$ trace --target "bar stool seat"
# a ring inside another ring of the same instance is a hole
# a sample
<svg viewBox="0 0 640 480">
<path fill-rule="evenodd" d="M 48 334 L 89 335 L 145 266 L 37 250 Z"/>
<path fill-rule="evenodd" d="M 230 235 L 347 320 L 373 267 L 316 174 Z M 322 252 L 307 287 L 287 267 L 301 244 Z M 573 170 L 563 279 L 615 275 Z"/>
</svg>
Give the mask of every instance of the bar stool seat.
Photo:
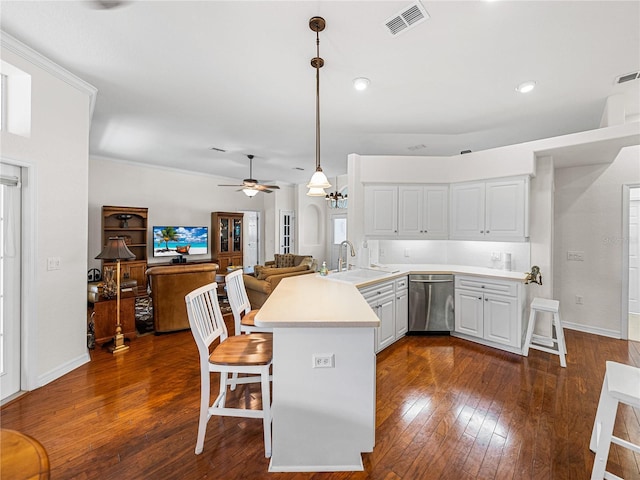
<svg viewBox="0 0 640 480">
<path fill-rule="evenodd" d="M 559 312 L 559 301 L 551 299 L 546 299 L 535 297 L 530 306 L 530 314 L 528 327 L 523 350 L 523 355 L 528 356 L 529 349 L 531 348 L 554 354 L 560 356 L 560 363 L 562 367 L 566 367 L 566 345 Z M 550 337 L 534 334 L 538 312 L 547 312 L 553 314 L 553 322 L 552 329 L 556 333 Z"/>
<path fill-rule="evenodd" d="M 606 467 L 611 443 L 615 443 L 621 446 L 640 453 L 640 445 L 634 444 L 613 435 L 613 430 L 619 402 L 640 409 L 640 368 L 609 361 L 606 361 L 606 370 L 590 442 L 590 449 L 595 452 L 595 456 L 591 479 L 620 479 L 620 477 L 606 471 Z"/>
</svg>

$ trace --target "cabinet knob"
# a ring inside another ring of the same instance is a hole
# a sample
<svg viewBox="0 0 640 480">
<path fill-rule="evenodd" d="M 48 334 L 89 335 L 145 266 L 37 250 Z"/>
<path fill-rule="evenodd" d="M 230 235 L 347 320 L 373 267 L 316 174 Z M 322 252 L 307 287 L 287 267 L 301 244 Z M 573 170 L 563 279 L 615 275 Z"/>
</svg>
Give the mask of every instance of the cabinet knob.
<svg viewBox="0 0 640 480">
<path fill-rule="evenodd" d="M 488 230 L 484 233 L 488 233 L 487 234 L 491 232 Z"/>
<path fill-rule="evenodd" d="M 478 300 L 482 300 L 482 297 L 478 297 Z"/>
<path fill-rule="evenodd" d="M 488 298 L 485 298 L 485 301 L 488 301 Z"/>
<path fill-rule="evenodd" d="M 482 230 L 479 232 L 482 234 L 485 232 Z"/>
</svg>

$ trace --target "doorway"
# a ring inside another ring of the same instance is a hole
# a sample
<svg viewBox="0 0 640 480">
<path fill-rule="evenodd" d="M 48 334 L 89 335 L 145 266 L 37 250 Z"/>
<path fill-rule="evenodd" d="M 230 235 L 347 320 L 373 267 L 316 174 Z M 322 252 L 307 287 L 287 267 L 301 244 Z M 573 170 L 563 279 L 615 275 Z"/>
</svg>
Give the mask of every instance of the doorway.
<svg viewBox="0 0 640 480">
<path fill-rule="evenodd" d="M 296 250 L 294 245 L 295 239 L 294 235 L 295 227 L 294 221 L 295 223 L 294 211 L 286 210 L 280 210 L 280 221 L 279 238 L 280 242 L 279 253 L 282 254 L 292 253 Z"/>
<path fill-rule="evenodd" d="M 639 239 L 640 233 L 640 186 L 629 187 L 628 230 L 628 242 L 623 242 L 623 245 L 628 244 L 628 283 L 629 287 L 628 296 L 628 340 L 640 341 L 640 243 Z"/>
<path fill-rule="evenodd" d="M 22 357 L 22 310 L 21 306 L 22 264 L 22 219 L 21 168 L 13 165 L 3 164 L 0 179 L 0 334 L 0 402 L 9 399 L 21 391 Z"/>
<path fill-rule="evenodd" d="M 243 263 L 245 273 L 253 273 L 253 267 L 260 263 L 259 253 L 260 247 L 260 213 L 257 211 L 243 211 L 244 215 L 243 220 L 243 237 L 244 241 L 243 248 Z"/>
</svg>

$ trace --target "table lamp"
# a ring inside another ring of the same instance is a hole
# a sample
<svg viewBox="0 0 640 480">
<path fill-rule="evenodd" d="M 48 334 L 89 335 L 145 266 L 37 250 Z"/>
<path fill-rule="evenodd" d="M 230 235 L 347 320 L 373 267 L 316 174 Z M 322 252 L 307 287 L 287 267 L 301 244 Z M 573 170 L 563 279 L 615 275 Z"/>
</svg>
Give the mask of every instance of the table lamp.
<svg viewBox="0 0 640 480">
<path fill-rule="evenodd" d="M 134 259 L 135 255 L 129 250 L 125 242 L 123 237 L 109 237 L 107 243 L 100 254 L 94 258 L 96 259 L 116 261 L 116 280 L 117 284 L 116 299 L 116 307 L 117 315 L 116 332 L 113 341 L 113 346 L 109 346 L 109 350 L 114 354 L 124 352 L 128 350 L 129 346 L 125 345 L 124 338 L 120 321 L 120 261 L 125 260 Z"/>
</svg>

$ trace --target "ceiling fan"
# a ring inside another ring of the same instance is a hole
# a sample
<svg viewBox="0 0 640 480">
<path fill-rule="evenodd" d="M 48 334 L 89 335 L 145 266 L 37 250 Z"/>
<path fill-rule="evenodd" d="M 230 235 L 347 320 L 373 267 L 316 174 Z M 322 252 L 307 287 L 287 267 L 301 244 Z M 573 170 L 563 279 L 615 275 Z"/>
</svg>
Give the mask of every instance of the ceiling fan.
<svg viewBox="0 0 640 480">
<path fill-rule="evenodd" d="M 242 187 L 237 191 L 243 191 L 247 196 L 251 197 L 255 196 L 258 192 L 271 193 L 273 190 L 281 188 L 276 185 L 268 185 L 260 184 L 257 179 L 250 178 L 253 177 L 252 170 L 252 161 L 255 155 L 247 155 L 250 161 L 250 173 L 249 178 L 244 179 L 242 185 L 221 184 L 217 186 L 228 187 Z"/>
</svg>

